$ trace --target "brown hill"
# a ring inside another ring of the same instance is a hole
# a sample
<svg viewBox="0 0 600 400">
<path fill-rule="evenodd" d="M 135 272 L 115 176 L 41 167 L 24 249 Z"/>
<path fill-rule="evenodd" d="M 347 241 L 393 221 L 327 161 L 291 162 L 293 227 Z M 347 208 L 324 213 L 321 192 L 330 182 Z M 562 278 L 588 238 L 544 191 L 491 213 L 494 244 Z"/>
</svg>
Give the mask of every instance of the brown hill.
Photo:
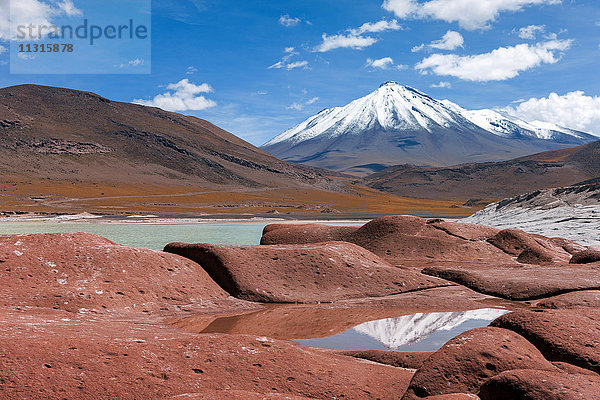
<svg viewBox="0 0 600 400">
<path fill-rule="evenodd" d="M 399 210 L 428 214 L 439 212 L 430 209 L 451 211 L 451 203 L 420 204 L 352 184 L 352 179 L 337 173 L 284 162 L 204 120 L 143 106 L 112 101 L 95 94 L 68 89 L 31 85 L 0 88 L 0 211 L 22 211 L 71 213 L 86 211 L 112 214 L 129 212 L 171 214 L 248 212 L 333 212 L 337 210 L 383 214 Z"/>
<path fill-rule="evenodd" d="M 412 165 L 397 165 L 366 177 L 367 185 L 373 188 L 398 195 L 418 198 L 466 201 L 487 201 L 500 199 L 535 190 L 571 185 L 600 176 L 600 140 L 583 146 L 540 153 L 507 161 L 475 164 L 465 164 L 452 167 L 438 168 L 417 167 Z"/>
</svg>

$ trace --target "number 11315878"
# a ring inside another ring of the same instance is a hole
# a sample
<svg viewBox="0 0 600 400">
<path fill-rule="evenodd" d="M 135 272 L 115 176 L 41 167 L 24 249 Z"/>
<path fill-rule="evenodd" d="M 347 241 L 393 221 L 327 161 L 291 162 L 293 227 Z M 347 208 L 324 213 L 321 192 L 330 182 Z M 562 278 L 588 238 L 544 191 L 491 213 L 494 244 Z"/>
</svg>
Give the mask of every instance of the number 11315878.
<svg viewBox="0 0 600 400">
<path fill-rule="evenodd" d="M 19 53 L 72 53 L 74 50 L 74 44 L 33 44 L 27 43 L 29 44 L 19 44 Z"/>
</svg>

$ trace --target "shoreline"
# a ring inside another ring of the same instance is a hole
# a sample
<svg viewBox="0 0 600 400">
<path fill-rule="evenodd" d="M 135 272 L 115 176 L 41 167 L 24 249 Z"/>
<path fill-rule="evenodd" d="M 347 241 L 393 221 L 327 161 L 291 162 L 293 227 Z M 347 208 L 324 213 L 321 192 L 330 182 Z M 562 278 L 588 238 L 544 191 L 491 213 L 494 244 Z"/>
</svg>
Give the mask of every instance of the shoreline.
<svg viewBox="0 0 600 400">
<path fill-rule="evenodd" d="M 66 223 L 89 224 L 119 224 L 152 225 L 184 225 L 207 224 L 271 223 L 284 224 L 351 224 L 362 225 L 380 216 L 376 215 L 340 215 L 328 218 L 320 218 L 315 215 L 301 215 L 271 216 L 246 214 L 232 215 L 172 216 L 164 215 L 143 215 L 117 216 L 95 215 L 87 213 L 60 215 L 52 216 L 36 214 L 19 215 L 0 217 L 0 224 L 31 223 Z M 441 218 L 455 220 L 460 219 L 455 216 L 427 216 L 424 218 Z"/>
</svg>

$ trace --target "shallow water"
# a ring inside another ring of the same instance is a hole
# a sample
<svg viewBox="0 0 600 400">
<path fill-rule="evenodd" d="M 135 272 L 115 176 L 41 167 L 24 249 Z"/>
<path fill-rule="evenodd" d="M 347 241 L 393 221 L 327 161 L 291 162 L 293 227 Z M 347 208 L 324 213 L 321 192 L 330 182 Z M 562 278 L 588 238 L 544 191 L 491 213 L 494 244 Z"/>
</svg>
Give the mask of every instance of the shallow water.
<svg viewBox="0 0 600 400">
<path fill-rule="evenodd" d="M 158 250 L 162 250 L 166 244 L 174 242 L 243 245 L 255 245 L 259 244 L 263 228 L 270 223 L 264 222 L 216 223 L 179 224 L 168 224 L 164 225 L 141 223 L 51 222 L 0 222 L 0 234 L 62 233 L 75 232 L 84 232 L 97 234 L 117 243 L 129 246 Z M 328 223 L 328 225 L 356 225 L 356 223 Z"/>
<path fill-rule="evenodd" d="M 302 345 L 322 348 L 346 350 L 374 350 L 416 352 L 430 352 L 439 350 L 446 342 L 469 330 L 488 326 L 492 321 L 508 312 L 507 310 L 493 309 L 481 309 L 472 311 L 437 313 L 421 313 L 394 318 L 383 319 L 364 323 L 339 334 L 322 338 L 295 340 Z"/>
<path fill-rule="evenodd" d="M 299 345 L 342 350 L 372 350 L 421 352 L 436 351 L 449 340 L 468 330 L 487 326 L 495 319 L 509 312 L 505 309 L 491 308 L 450 312 L 411 313 L 401 307 L 365 308 L 333 308 L 305 305 L 269 305 L 266 310 L 244 314 L 212 318 L 200 315 L 183 319 L 172 324 L 178 328 L 199 333 L 247 334 L 296 341 Z"/>
</svg>

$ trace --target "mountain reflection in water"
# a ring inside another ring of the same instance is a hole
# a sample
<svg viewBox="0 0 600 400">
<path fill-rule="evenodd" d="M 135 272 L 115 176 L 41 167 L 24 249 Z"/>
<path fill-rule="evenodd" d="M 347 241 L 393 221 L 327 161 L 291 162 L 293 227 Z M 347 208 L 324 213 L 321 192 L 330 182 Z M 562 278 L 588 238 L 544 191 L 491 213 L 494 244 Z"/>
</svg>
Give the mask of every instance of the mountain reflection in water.
<svg viewBox="0 0 600 400">
<path fill-rule="evenodd" d="M 300 339 L 296 341 L 302 345 L 333 349 L 354 350 L 432 351 L 436 351 L 449 340 L 471 329 L 488 326 L 495 319 L 509 312 L 508 310 L 488 308 L 476 310 L 457 312 L 429 313 L 421 313 L 367 322 L 359 325 L 339 334 L 330 337 L 310 339 Z"/>
</svg>

